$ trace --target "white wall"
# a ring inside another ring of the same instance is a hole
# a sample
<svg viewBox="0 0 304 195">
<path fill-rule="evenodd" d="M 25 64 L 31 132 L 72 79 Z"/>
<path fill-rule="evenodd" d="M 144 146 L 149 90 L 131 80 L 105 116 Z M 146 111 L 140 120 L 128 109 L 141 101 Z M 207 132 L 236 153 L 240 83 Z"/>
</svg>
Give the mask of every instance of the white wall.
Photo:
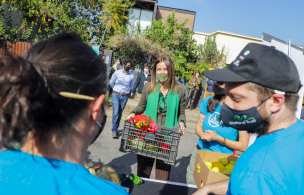
<svg viewBox="0 0 304 195">
<path fill-rule="evenodd" d="M 262 40 L 255 40 L 244 37 L 236 36 L 237 35 L 232 35 L 221 33 L 214 33 L 210 34 L 204 33 L 195 32 L 195 33 L 192 38 L 196 40 L 198 44 L 204 44 L 206 35 L 207 36 L 211 36 L 215 34 L 216 35 L 216 39 L 217 45 L 219 50 L 221 50 L 223 46 L 225 46 L 227 50 L 226 50 L 228 53 L 227 60 L 227 64 L 230 64 L 237 56 L 242 49 L 249 43 L 257 43 L 262 44 Z"/>
</svg>

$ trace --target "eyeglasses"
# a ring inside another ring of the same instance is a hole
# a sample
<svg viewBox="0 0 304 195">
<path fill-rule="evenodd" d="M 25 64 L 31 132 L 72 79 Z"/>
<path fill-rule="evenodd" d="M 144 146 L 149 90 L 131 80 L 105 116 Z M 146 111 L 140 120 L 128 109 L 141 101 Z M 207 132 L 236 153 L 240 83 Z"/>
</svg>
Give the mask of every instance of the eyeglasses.
<svg viewBox="0 0 304 195">
<path fill-rule="evenodd" d="M 95 100 L 95 98 L 90 96 L 83 95 L 69 92 L 59 92 L 59 93 L 61 96 L 75 99 L 90 100 Z M 104 113 L 104 118 L 102 124 L 100 124 L 96 119 L 95 122 L 98 126 L 99 127 L 99 131 L 97 135 L 93 141 L 92 140 L 92 144 L 99 136 L 103 130 L 107 119 L 106 111 L 104 102 L 103 101 L 102 105 Z"/>
</svg>

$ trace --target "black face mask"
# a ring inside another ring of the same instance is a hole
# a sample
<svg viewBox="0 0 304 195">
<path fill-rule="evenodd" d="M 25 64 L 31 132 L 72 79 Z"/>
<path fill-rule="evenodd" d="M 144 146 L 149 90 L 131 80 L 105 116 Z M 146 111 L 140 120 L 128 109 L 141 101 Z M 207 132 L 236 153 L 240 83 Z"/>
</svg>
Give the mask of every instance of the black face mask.
<svg viewBox="0 0 304 195">
<path fill-rule="evenodd" d="M 224 88 L 222 88 L 218 86 L 215 84 L 213 86 L 213 93 L 214 91 L 215 95 L 224 96 L 225 95 L 225 91 Z"/>
<path fill-rule="evenodd" d="M 130 69 L 130 67 L 126 66 L 124 66 L 124 70 L 127 71 L 131 70 Z"/>
<path fill-rule="evenodd" d="M 99 126 L 99 130 L 98 133 L 94 139 L 91 144 L 93 144 L 95 141 L 99 136 L 102 132 L 106 123 L 107 115 L 106 116 L 106 111 L 104 103 L 103 102 L 103 106 L 102 104 L 104 112 L 104 116 L 102 124 L 101 124 L 97 121 L 95 121 L 98 126 Z"/>
<path fill-rule="evenodd" d="M 266 120 L 262 118 L 257 109 L 257 107 L 261 105 L 262 104 L 271 97 L 271 96 L 265 100 L 259 105 L 256 107 L 253 107 L 247 110 L 241 111 L 236 110 L 232 109 L 229 107 L 224 103 L 221 107 L 220 113 L 220 117 L 222 121 L 224 126 L 229 126 L 238 130 L 246 130 L 249 132 L 254 132 L 256 131 L 268 122 Z"/>
</svg>

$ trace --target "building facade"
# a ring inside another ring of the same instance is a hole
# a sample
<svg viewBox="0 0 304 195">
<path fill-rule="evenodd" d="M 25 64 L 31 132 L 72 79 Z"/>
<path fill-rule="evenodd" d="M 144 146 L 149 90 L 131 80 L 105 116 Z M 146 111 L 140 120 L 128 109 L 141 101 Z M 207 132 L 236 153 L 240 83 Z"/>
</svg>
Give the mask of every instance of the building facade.
<svg viewBox="0 0 304 195">
<path fill-rule="evenodd" d="M 167 18 L 174 10 L 175 14 L 175 18 L 176 18 L 178 23 L 184 22 L 187 18 L 189 20 L 188 21 L 185 26 L 187 28 L 190 30 L 193 30 L 195 21 L 196 12 L 187 10 L 180 9 L 161 6 L 158 5 L 158 1 L 154 0 L 138 0 L 134 6 L 130 8 L 129 9 L 128 17 L 129 19 L 129 24 L 127 28 L 128 28 L 130 33 L 135 32 L 136 32 L 140 29 L 142 32 L 148 26 L 152 26 L 152 22 L 155 18 L 156 20 L 163 19 L 165 22 Z"/>
<path fill-rule="evenodd" d="M 161 19 L 166 20 L 169 15 L 172 14 L 173 10 L 175 13 L 175 18 L 176 18 L 178 23 L 184 22 L 187 18 L 188 20 L 188 21 L 185 26 L 187 28 L 190 30 L 193 30 L 195 21 L 196 12 L 187 10 L 173 8 L 161 6 L 158 6 L 157 8 L 156 15 L 155 19 L 157 20 Z"/>
<path fill-rule="evenodd" d="M 208 33 L 199 32 L 195 31 L 195 35 L 194 33 L 193 37 L 197 42 L 197 44 L 204 44 L 206 36 L 215 36 L 216 34 L 216 40 L 218 48 L 218 50 L 221 50 L 223 46 L 225 46 L 227 54 L 227 64 L 230 64 L 237 56 L 245 46 L 249 43 L 255 43 L 262 44 L 262 40 L 263 39 L 254 37 L 227 32 L 218 30 L 210 34 Z"/>
</svg>

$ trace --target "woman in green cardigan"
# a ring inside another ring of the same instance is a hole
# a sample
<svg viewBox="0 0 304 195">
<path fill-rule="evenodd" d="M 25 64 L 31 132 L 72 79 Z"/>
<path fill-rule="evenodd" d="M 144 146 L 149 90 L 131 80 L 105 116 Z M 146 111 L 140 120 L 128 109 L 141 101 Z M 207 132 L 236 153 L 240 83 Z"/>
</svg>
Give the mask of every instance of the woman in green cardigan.
<svg viewBox="0 0 304 195">
<path fill-rule="evenodd" d="M 145 116 L 151 117 L 158 125 L 160 125 L 171 128 L 174 126 L 180 126 L 182 136 L 185 132 L 185 123 L 186 119 L 185 114 L 185 91 L 182 87 L 178 85 L 175 79 L 175 73 L 174 64 L 172 60 L 168 57 L 160 57 L 155 61 L 152 72 L 152 80 L 150 85 L 145 85 L 142 94 L 141 99 L 138 105 L 131 113 L 128 117 L 128 119 L 138 114 L 141 114 L 145 112 Z M 137 155 L 138 166 L 137 169 L 137 175 L 141 177 L 149 178 L 150 176 L 155 159 L 154 158 L 146 157 L 141 155 Z M 168 181 L 171 169 L 171 165 L 169 165 L 160 160 L 156 160 L 156 166 L 155 179 Z"/>
</svg>

